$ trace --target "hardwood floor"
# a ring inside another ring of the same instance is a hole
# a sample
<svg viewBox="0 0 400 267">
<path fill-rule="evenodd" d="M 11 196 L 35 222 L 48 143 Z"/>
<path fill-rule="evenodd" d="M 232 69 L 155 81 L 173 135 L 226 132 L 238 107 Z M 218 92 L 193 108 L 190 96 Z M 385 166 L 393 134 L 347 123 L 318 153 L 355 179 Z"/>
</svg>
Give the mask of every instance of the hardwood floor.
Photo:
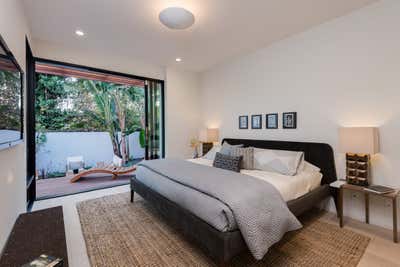
<svg viewBox="0 0 400 267">
<path fill-rule="evenodd" d="M 65 177 L 59 178 L 41 179 L 36 181 L 36 194 L 38 199 L 44 199 L 48 198 L 65 196 L 70 194 L 74 194 L 88 191 L 101 189 L 129 184 L 130 182 L 131 175 L 126 175 L 120 176 L 116 179 L 112 179 L 112 175 L 104 174 L 91 174 L 87 176 L 82 178 L 78 181 L 74 183 L 71 183 L 70 180 L 73 176 L 71 174 Z"/>
<path fill-rule="evenodd" d="M 365 223 L 348 218 L 345 218 L 346 222 L 344 228 L 350 229 L 354 231 L 358 232 L 371 238 L 371 240 L 358 266 L 361 267 L 389 267 L 400 266 L 400 243 L 394 243 L 393 241 L 392 230 L 383 228 L 377 226 L 366 224 Z M 339 221 L 336 214 L 330 213 L 326 213 L 322 218 L 324 221 L 338 225 Z"/>
<path fill-rule="evenodd" d="M 77 202 L 109 195 L 127 192 L 131 191 L 128 185 L 79 194 L 63 197 L 34 202 L 33 210 L 37 210 L 62 205 L 63 207 L 68 253 L 68 259 L 71 267 L 90 267 L 85 244 L 80 225 L 78 214 L 75 206 Z M 361 233 L 370 237 L 371 241 L 358 266 L 361 267 L 389 267 L 400 266 L 400 244 L 393 243 L 392 238 L 392 230 L 366 224 L 347 218 L 344 227 Z M 326 213 L 322 218 L 327 222 L 338 225 L 338 220 L 335 213 Z"/>
</svg>

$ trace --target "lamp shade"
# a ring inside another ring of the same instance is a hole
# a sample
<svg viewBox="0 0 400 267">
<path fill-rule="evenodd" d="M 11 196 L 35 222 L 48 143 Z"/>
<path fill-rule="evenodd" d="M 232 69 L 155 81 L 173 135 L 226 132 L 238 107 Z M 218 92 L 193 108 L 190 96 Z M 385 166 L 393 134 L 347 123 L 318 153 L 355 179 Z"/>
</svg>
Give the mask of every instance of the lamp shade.
<svg viewBox="0 0 400 267">
<path fill-rule="evenodd" d="M 367 154 L 374 154 L 379 153 L 379 139 L 378 128 L 372 127 L 343 127 L 339 129 L 339 148 L 340 152 L 346 153 Z"/>
<path fill-rule="evenodd" d="M 200 141 L 205 142 L 218 142 L 219 138 L 219 129 L 217 128 L 210 128 L 200 131 L 200 133 L 199 137 Z"/>
</svg>

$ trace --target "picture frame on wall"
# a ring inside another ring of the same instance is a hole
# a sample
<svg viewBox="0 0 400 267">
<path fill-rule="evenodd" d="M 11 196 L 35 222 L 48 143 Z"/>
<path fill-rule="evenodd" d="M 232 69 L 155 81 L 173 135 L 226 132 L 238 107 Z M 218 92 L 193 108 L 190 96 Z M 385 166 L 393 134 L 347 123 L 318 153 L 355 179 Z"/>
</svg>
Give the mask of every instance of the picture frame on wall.
<svg viewBox="0 0 400 267">
<path fill-rule="evenodd" d="M 297 112 L 284 112 L 282 116 L 283 125 L 283 129 L 296 129 L 297 127 Z"/>
<path fill-rule="evenodd" d="M 246 115 L 242 115 L 244 116 L 239 116 L 239 129 L 248 129 L 248 116 Z"/>
<path fill-rule="evenodd" d="M 266 114 L 266 129 L 278 129 L 278 113 L 272 113 L 270 114 Z"/>
<path fill-rule="evenodd" d="M 252 115 L 251 118 L 251 123 L 252 129 L 262 129 L 262 115 Z"/>
</svg>

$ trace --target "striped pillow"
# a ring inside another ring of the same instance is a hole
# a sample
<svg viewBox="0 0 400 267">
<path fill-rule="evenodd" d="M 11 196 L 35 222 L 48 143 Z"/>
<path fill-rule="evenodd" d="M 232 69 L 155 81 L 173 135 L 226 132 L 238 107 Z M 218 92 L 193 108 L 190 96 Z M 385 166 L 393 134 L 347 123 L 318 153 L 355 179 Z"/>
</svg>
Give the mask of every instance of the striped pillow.
<svg viewBox="0 0 400 267">
<path fill-rule="evenodd" d="M 241 165 L 241 169 L 245 169 L 252 170 L 254 169 L 254 148 L 252 147 L 248 147 L 244 148 L 240 147 L 233 147 L 230 153 L 231 156 L 237 156 L 235 157 L 241 156 L 242 158 Z"/>
</svg>

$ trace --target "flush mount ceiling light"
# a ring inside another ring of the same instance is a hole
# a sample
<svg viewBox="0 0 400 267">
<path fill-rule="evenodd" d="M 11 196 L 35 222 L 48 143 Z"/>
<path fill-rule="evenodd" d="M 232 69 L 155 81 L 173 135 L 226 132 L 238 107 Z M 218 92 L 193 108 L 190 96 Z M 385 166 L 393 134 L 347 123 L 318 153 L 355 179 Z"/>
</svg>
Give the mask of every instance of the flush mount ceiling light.
<svg viewBox="0 0 400 267">
<path fill-rule="evenodd" d="M 75 34 L 79 36 L 83 36 L 86 34 L 81 30 L 77 30 L 76 29 Z"/>
<path fill-rule="evenodd" d="M 181 62 L 183 60 L 180 58 L 176 58 L 175 61 L 177 62 Z"/>
<path fill-rule="evenodd" d="M 167 27 L 171 29 L 175 29 L 179 30 L 186 29 L 193 25 L 195 20 L 195 18 L 193 14 L 189 11 L 183 8 L 179 7 L 170 7 L 161 11 L 159 15 L 159 19 L 163 25 L 164 24 Z"/>
</svg>

